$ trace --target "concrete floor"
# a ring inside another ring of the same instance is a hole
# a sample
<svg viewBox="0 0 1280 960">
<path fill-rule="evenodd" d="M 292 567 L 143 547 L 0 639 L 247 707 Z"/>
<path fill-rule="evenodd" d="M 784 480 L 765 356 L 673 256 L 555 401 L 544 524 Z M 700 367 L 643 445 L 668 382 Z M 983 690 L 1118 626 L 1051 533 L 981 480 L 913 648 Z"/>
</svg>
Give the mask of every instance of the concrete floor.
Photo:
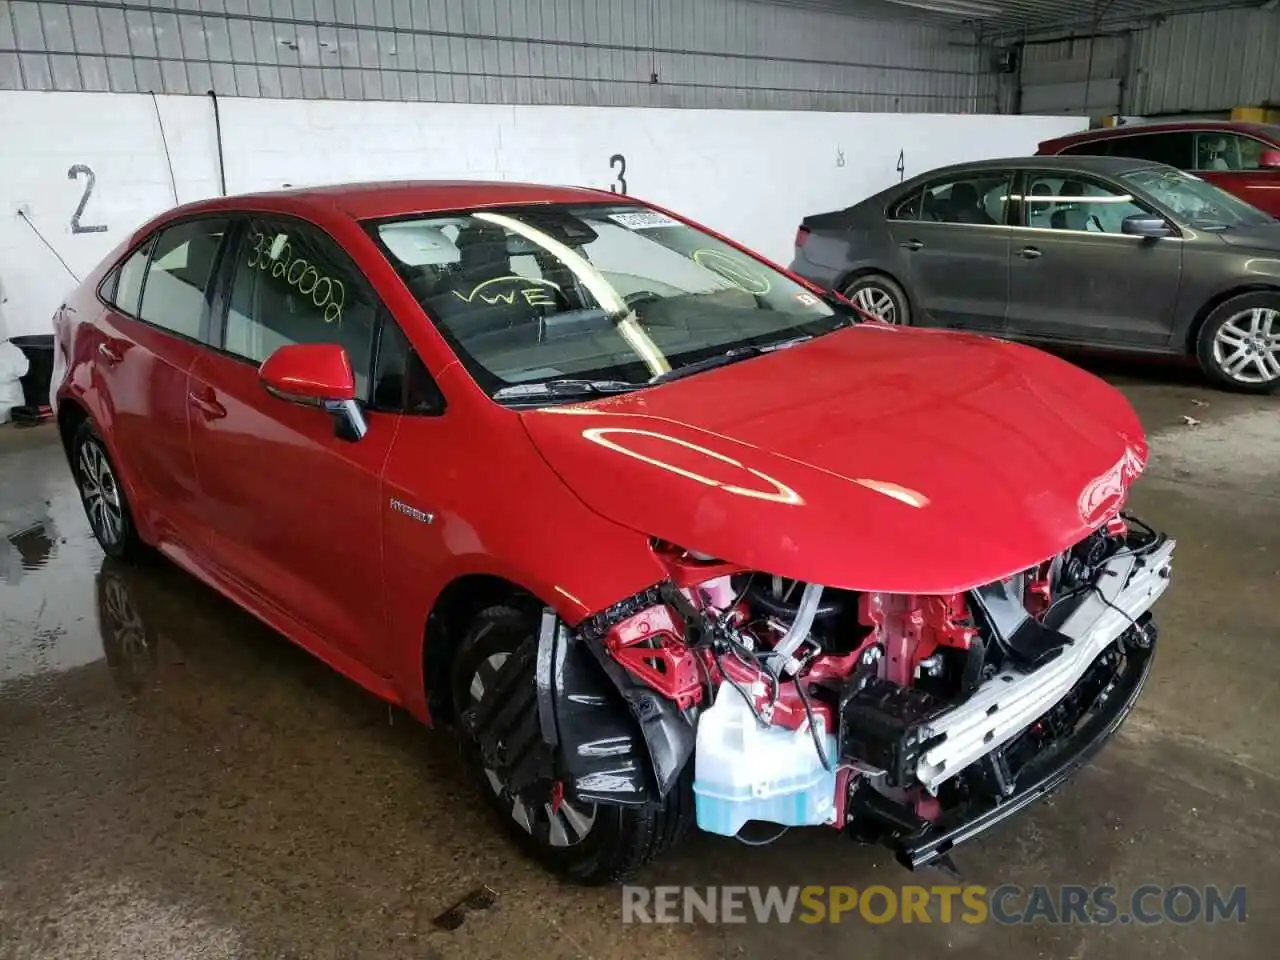
<svg viewBox="0 0 1280 960">
<path fill-rule="evenodd" d="M 137 571 L 102 562 L 51 430 L 0 428 L 0 958 L 166 957 L 446 958 L 511 956 L 621 958 L 997 957 L 1128 958 L 1182 955 L 1220 960 L 1270 955 L 1280 937 L 1276 843 L 1280 809 L 1280 658 L 1272 658 L 1280 620 L 1280 398 L 1262 400 L 1219 394 L 1190 374 L 1106 370 L 1133 400 L 1152 434 L 1153 463 L 1133 496 L 1133 509 L 1180 540 L 1173 586 L 1157 609 L 1163 632 L 1152 681 L 1122 734 L 1062 792 L 956 853 L 965 881 L 984 884 L 1247 885 L 1249 914 L 1246 924 L 1100 928 L 944 924 L 734 925 L 623 926 L 619 891 L 559 887 L 514 851 L 456 776 L 458 764 L 447 734 L 420 730 L 171 567 Z M 887 884 L 947 882 L 938 876 L 911 878 L 877 848 L 860 848 L 825 830 L 793 831 L 767 849 L 696 835 L 643 878 L 654 884 Z M 432 918 L 481 884 L 497 892 L 496 903 L 446 932 Z"/>
</svg>

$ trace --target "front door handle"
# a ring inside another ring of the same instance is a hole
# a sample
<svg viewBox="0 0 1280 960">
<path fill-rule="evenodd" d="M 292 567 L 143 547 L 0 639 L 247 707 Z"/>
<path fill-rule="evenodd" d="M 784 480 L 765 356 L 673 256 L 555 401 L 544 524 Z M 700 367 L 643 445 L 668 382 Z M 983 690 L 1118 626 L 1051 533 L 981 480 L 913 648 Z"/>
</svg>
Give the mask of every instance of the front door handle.
<svg viewBox="0 0 1280 960">
<path fill-rule="evenodd" d="M 913 252 L 922 249 L 924 245 L 923 242 L 916 239 L 911 239 L 899 243 L 899 245 L 903 248 Z"/>
<path fill-rule="evenodd" d="M 212 390 L 189 393 L 189 402 L 200 411 L 206 420 L 212 420 L 224 418 L 227 414 L 226 408 L 218 402 Z"/>
<path fill-rule="evenodd" d="M 1042 257 L 1042 252 L 1039 248 L 1031 246 L 1022 248 L 1019 252 L 1019 255 L 1027 259 L 1036 259 Z"/>
<path fill-rule="evenodd" d="M 123 358 L 122 354 L 112 345 L 108 342 L 104 342 L 99 345 L 98 350 L 105 362 L 109 365 L 115 365 L 121 362 Z"/>
</svg>

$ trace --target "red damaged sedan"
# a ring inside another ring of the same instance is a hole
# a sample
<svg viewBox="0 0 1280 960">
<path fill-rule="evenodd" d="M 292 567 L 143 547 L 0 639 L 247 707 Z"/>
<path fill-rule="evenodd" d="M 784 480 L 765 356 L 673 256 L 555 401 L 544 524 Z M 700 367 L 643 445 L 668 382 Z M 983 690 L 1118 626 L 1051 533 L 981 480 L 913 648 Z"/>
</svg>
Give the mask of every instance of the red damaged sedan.
<svg viewBox="0 0 1280 960">
<path fill-rule="evenodd" d="M 378 696 L 457 731 L 477 785 L 523 845 L 552 870 L 584 884 L 620 880 L 668 848 L 691 826 L 733 837 L 748 823 L 831 827 L 861 841 L 888 844 L 907 867 L 948 861 L 949 851 L 1065 781 L 1118 727 L 1145 683 L 1157 637 L 1149 610 L 1167 586 L 1174 542 L 1125 512 L 1126 493 L 1148 457 L 1140 422 L 1118 391 L 1067 363 L 1027 347 L 973 335 L 866 323 L 848 303 L 815 291 L 747 250 L 673 214 L 606 192 L 502 183 L 360 184 L 218 199 L 177 208 L 143 226 L 87 279 L 56 313 L 56 417 L 95 537 L 114 558 L 158 551 Z"/>
</svg>

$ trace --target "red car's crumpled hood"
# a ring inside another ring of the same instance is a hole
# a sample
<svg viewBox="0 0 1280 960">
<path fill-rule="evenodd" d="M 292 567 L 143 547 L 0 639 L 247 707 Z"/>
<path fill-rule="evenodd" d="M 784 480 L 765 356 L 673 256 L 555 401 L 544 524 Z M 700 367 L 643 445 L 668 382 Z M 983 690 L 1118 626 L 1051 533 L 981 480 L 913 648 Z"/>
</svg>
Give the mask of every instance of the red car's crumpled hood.
<svg viewBox="0 0 1280 960">
<path fill-rule="evenodd" d="M 974 335 L 864 324 L 782 351 L 607 400 L 524 412 L 521 419 L 544 458 L 591 509 L 637 531 L 764 572 L 843 588 L 892 592 L 941 593 L 963 590 L 1022 571 L 1073 544 L 1113 515 L 1148 456 L 1141 425 L 1128 402 L 1111 386 L 1058 358 L 1030 348 Z"/>
</svg>

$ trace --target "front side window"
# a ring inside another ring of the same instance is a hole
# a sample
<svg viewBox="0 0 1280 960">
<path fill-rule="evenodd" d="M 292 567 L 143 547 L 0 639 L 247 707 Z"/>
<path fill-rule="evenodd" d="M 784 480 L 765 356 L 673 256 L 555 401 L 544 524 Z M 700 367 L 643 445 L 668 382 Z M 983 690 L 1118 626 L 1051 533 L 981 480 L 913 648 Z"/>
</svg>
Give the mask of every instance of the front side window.
<svg viewBox="0 0 1280 960">
<path fill-rule="evenodd" d="M 1273 149 L 1270 145 L 1251 137 L 1235 133 L 1215 131 L 1197 134 L 1197 163 L 1195 169 L 1202 171 L 1229 171 L 1256 170 L 1261 168 L 1261 157 L 1264 152 Z"/>
<path fill-rule="evenodd" d="M 569 381 L 609 382 L 616 390 L 641 387 L 686 368 L 741 349 L 744 355 L 801 338 L 820 335 L 850 323 L 850 315 L 792 279 L 726 243 L 670 217 L 630 204 L 546 205 L 486 209 L 373 223 L 370 229 L 399 273 L 478 383 L 500 399 Z"/>
<path fill-rule="evenodd" d="M 346 349 L 355 375 L 357 398 L 366 399 L 378 311 L 375 296 L 355 265 L 329 236 L 315 227 L 295 221 L 256 218 L 250 222 L 237 254 L 222 349 L 259 364 L 282 346 L 303 343 L 338 343 Z"/>
<path fill-rule="evenodd" d="M 1090 179 L 1028 171 L 1030 189 L 1023 205 L 1024 225 L 1033 227 L 1112 234 L 1120 234 L 1123 220 L 1129 216 L 1149 212 L 1130 195 Z"/>
<path fill-rule="evenodd" d="M 1189 173 L 1159 168 L 1134 170 L 1117 178 L 1147 193 L 1183 223 L 1196 228 L 1208 230 L 1230 229 L 1234 227 L 1266 224 L 1274 222 L 1270 216 L 1221 189 Z"/>
<path fill-rule="evenodd" d="M 1012 176 L 1009 171 L 985 171 L 934 182 L 925 186 L 921 200 L 919 219 L 923 221 L 962 224 L 999 225 L 1004 223 Z"/>
<path fill-rule="evenodd" d="M 139 317 L 144 321 L 191 339 L 199 339 L 208 307 L 207 291 L 228 221 L 220 219 L 200 219 L 175 225 L 163 231 L 157 238 L 143 289 Z"/>
</svg>

